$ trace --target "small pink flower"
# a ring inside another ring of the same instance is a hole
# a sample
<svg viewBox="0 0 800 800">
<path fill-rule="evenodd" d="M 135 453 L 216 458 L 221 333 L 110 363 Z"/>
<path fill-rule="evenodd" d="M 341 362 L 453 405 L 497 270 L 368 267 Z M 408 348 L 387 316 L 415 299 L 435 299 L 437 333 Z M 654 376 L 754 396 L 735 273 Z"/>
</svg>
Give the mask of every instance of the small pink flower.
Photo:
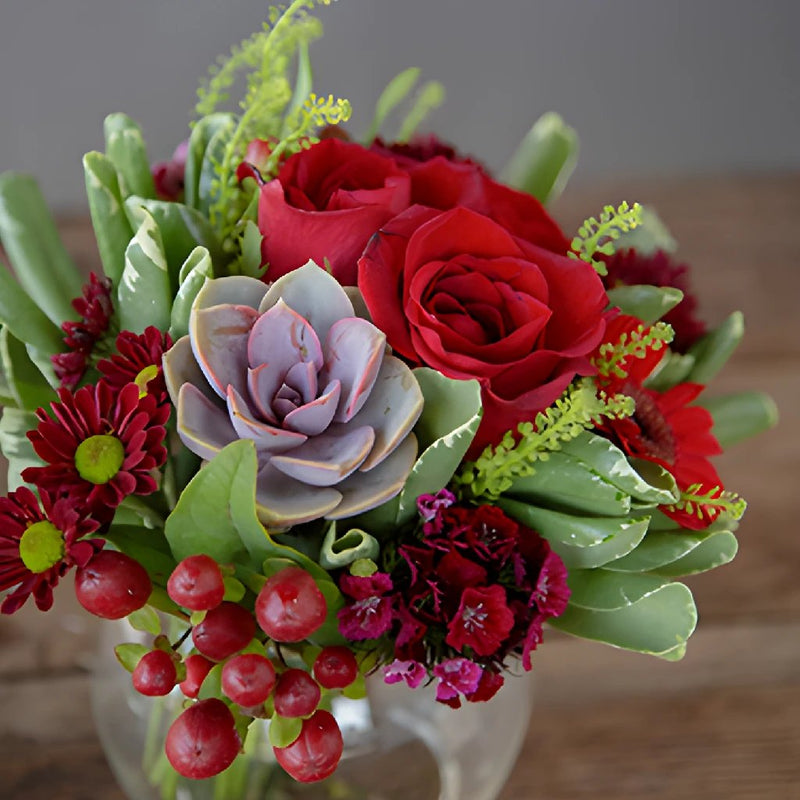
<svg viewBox="0 0 800 800">
<path fill-rule="evenodd" d="M 561 558 L 551 550 L 547 554 L 541 567 L 534 592 L 531 599 L 536 602 L 538 608 L 546 617 L 557 617 L 565 612 L 570 596 L 570 591 L 567 585 L 567 571 Z"/>
<path fill-rule="evenodd" d="M 427 676 L 427 672 L 422 664 L 413 660 L 396 660 L 384 668 L 384 682 L 388 684 L 394 684 L 404 680 L 411 689 L 416 689 Z"/>
<path fill-rule="evenodd" d="M 460 706 L 459 694 L 469 695 L 477 691 L 483 671 L 479 665 L 466 658 L 458 657 L 444 661 L 433 668 L 433 675 L 439 679 L 436 695 L 437 701 L 456 707 Z"/>
<path fill-rule="evenodd" d="M 495 653 L 510 633 L 514 625 L 514 615 L 507 605 L 505 589 L 497 583 L 487 587 L 467 588 L 463 591 L 459 608 L 448 624 L 448 632 L 445 642 L 462 653 L 467 646 L 479 656 L 489 656 Z"/>
<path fill-rule="evenodd" d="M 354 576 L 346 574 L 339 580 L 342 593 L 354 600 L 338 612 L 339 629 L 343 636 L 352 641 L 378 638 L 389 630 L 392 624 L 392 599 L 384 595 L 392 590 L 393 586 L 390 576 L 385 573 L 377 572 L 370 576 Z"/>
<path fill-rule="evenodd" d="M 416 502 L 419 514 L 424 521 L 428 522 L 434 519 L 440 509 L 446 508 L 454 504 L 456 500 L 455 495 L 447 489 L 443 489 L 435 494 L 429 494 L 419 495 Z"/>
</svg>

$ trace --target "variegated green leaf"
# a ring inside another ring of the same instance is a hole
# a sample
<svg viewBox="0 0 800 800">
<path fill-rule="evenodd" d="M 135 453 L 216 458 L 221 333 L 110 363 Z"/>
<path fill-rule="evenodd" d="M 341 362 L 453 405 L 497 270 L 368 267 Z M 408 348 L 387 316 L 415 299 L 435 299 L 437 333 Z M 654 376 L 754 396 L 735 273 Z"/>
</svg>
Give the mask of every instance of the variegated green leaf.
<svg viewBox="0 0 800 800">
<path fill-rule="evenodd" d="M 617 573 L 602 569 L 591 569 L 589 570 L 571 570 L 568 576 L 568 584 L 571 591 L 569 604 L 585 609 L 606 611 L 626 607 L 659 590 L 670 582 L 667 578 L 640 574 Z"/>
<path fill-rule="evenodd" d="M 704 385 L 708 384 L 724 365 L 738 346 L 744 334 L 744 320 L 741 312 L 735 311 L 727 317 L 723 323 L 693 344 L 688 353 L 694 357 L 695 363 L 685 380 Z"/>
<path fill-rule="evenodd" d="M 200 180 L 202 168 L 209 142 L 220 129 L 227 128 L 231 129 L 235 123 L 234 115 L 226 112 L 220 112 L 207 115 L 198 120 L 191 133 L 185 166 L 184 191 L 186 205 L 201 211 L 207 215 L 208 208 L 200 203 Z"/>
<path fill-rule="evenodd" d="M 179 275 L 180 284 L 172 307 L 169 333 L 175 341 L 188 333 L 188 324 L 192 303 L 206 280 L 213 277 L 213 267 L 208 251 L 202 247 L 196 247 L 189 255 L 181 268 Z"/>
<path fill-rule="evenodd" d="M 635 572 L 646 572 L 657 571 L 669 564 L 688 555 L 710 535 L 706 532 L 700 531 L 675 530 L 677 531 L 649 531 L 644 539 L 633 552 L 613 562 L 606 564 L 607 569 L 616 571 Z"/>
<path fill-rule="evenodd" d="M 106 154 L 117 170 L 120 189 L 123 199 L 133 195 L 149 198 L 155 198 L 156 194 L 149 161 L 141 129 L 136 122 L 123 113 L 115 113 L 107 116 L 104 121 L 104 130 Z"/>
<path fill-rule="evenodd" d="M 768 395 L 762 392 L 748 391 L 701 400 L 700 404 L 710 412 L 713 418 L 713 433 L 723 449 L 775 426 L 778 420 L 778 412 L 774 400 Z"/>
<path fill-rule="evenodd" d="M 7 384 L 18 406 L 31 411 L 57 400 L 57 396 L 43 374 L 31 359 L 25 344 L 12 334 L 4 325 L 0 330 L 0 360 Z"/>
<path fill-rule="evenodd" d="M 733 533 L 729 531 L 718 531 L 712 533 L 703 541 L 683 557 L 654 570 L 655 574 L 672 577 L 678 577 L 701 573 L 725 564 L 731 561 L 736 555 L 738 548 L 738 543 Z"/>
<path fill-rule="evenodd" d="M 12 491 L 25 484 L 20 476 L 22 471 L 29 466 L 40 466 L 44 463 L 39 459 L 26 435 L 28 431 L 36 428 L 38 423 L 36 416 L 31 412 L 9 407 L 4 407 L 0 419 L 0 449 L 8 462 L 8 490 Z"/>
<path fill-rule="evenodd" d="M 650 285 L 623 285 L 607 290 L 610 305 L 619 307 L 623 313 L 635 316 L 647 324 L 651 324 L 659 320 L 673 308 L 679 304 L 683 298 L 683 292 L 673 287 L 658 287 Z"/>
</svg>

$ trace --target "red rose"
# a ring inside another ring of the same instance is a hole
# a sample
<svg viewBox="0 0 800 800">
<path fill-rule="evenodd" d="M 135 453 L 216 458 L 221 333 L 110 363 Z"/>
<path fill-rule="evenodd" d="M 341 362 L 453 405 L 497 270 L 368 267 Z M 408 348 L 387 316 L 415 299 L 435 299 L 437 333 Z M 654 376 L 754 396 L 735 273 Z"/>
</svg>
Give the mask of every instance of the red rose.
<svg viewBox="0 0 800 800">
<path fill-rule="evenodd" d="M 407 166 L 411 181 L 411 203 L 444 210 L 462 206 L 478 212 L 498 222 L 512 234 L 544 248 L 563 255 L 568 251 L 570 243 L 539 201 L 531 195 L 510 188 L 493 180 L 476 163 L 452 161 L 440 155 L 421 163 Z"/>
<path fill-rule="evenodd" d="M 415 136 L 408 142 L 385 142 L 380 138 L 376 138 L 370 146 L 371 151 L 393 158 L 402 167 L 407 168 L 419 163 L 428 161 L 438 156 L 452 162 L 472 164 L 485 172 L 484 167 L 473 159 L 458 152 L 449 144 L 439 139 L 433 134 Z"/>
<path fill-rule="evenodd" d="M 486 444 L 496 444 L 504 433 L 552 404 L 576 376 L 594 373 L 589 357 L 601 340 L 606 325 L 603 312 L 608 300 L 599 277 L 591 266 L 514 237 L 498 223 L 463 207 L 444 212 L 416 206 L 409 209 L 382 228 L 372 240 L 359 261 L 359 285 L 375 324 L 383 330 L 392 348 L 410 361 L 427 365 L 454 379 L 477 379 L 481 382 L 484 417 L 467 457 L 475 457 Z"/>
<path fill-rule="evenodd" d="M 410 179 L 392 160 L 374 153 L 359 145 L 332 138 L 322 141 L 288 159 L 274 179 L 260 189 L 258 224 L 263 237 L 262 258 L 269 266 L 265 278 L 274 280 L 312 259 L 321 266 L 328 262 L 335 278 L 344 285 L 355 285 L 357 272 L 356 262 L 369 239 L 382 224 L 409 206 Z"/>
</svg>

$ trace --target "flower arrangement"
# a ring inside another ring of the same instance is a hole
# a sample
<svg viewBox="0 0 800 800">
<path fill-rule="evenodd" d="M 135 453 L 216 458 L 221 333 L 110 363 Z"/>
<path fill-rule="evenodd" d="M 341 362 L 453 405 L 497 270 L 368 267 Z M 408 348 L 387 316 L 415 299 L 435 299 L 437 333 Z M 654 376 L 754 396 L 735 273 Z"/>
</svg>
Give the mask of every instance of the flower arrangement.
<svg viewBox="0 0 800 800">
<path fill-rule="evenodd" d="M 312 94 L 308 44 L 321 33 L 310 0 L 295 0 L 217 66 L 201 89 L 193 131 L 169 163 L 151 166 L 137 124 L 119 113 L 105 120 L 106 152 L 85 155 L 86 190 L 104 274 L 84 280 L 70 262 L 34 182 L 15 173 L 0 177 L 0 236 L 17 278 L 0 269 L 0 446 L 9 461 L 9 496 L 0 499 L 0 584 L 3 614 L 16 612 L 30 596 L 42 611 L 51 608 L 54 588 L 72 570 L 79 603 L 100 618 L 130 620 L 151 642 L 121 644 L 116 654 L 142 695 L 182 692 L 188 701 L 166 735 L 166 758 L 189 779 L 215 776 L 237 759 L 253 719 L 270 718 L 269 734 L 277 762 L 299 782 L 319 781 L 335 771 L 343 746 L 330 698 L 363 696 L 366 676 L 378 672 L 387 683 L 435 684 L 437 701 L 452 706 L 491 699 L 517 664 L 529 671 L 547 624 L 568 633 L 670 660 L 681 659 L 697 619 L 691 591 L 676 579 L 732 560 L 745 501 L 725 488 L 710 459 L 725 446 L 774 423 L 771 401 L 757 392 L 705 400 L 704 389 L 740 342 L 744 327 L 738 312 L 710 331 L 697 317 L 686 267 L 675 263 L 672 242 L 652 212 L 636 204 L 605 208 L 568 239 L 545 209 L 572 169 L 577 137 L 555 114 L 538 120 L 498 181 L 481 164 L 413 130 L 440 93 L 436 83 L 423 87 L 396 139 L 378 138 L 387 118 L 411 93 L 418 71 L 401 72 L 378 100 L 373 126 L 360 144 L 339 127 L 351 114 L 348 101 Z M 249 74 L 238 112 L 220 110 L 240 70 Z M 182 630 L 176 641 L 161 628 L 164 613 Z"/>
</svg>

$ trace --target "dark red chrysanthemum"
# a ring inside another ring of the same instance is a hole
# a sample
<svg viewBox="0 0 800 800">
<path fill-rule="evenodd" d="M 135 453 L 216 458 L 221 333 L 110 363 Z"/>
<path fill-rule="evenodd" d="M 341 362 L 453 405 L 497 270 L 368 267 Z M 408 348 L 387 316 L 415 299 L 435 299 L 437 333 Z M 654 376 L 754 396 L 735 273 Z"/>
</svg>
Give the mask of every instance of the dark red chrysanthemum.
<svg viewBox="0 0 800 800">
<path fill-rule="evenodd" d="M 169 414 L 169 404 L 160 406 L 152 395 L 139 398 L 139 388 L 134 384 L 127 384 L 117 393 L 105 381 L 95 385 L 85 386 L 74 394 L 66 389 L 59 390 L 60 402 L 51 404 L 52 419 L 42 407 L 36 412 L 40 423 L 28 436 L 36 452 L 48 465 L 41 467 L 29 467 L 22 472 L 23 479 L 49 492 L 67 495 L 74 504 L 85 503 L 95 516 L 105 520 L 127 495 L 148 495 L 158 488 L 151 471 L 163 464 L 166 458 L 166 450 L 162 443 L 165 436 L 164 426 Z"/>
<path fill-rule="evenodd" d="M 694 342 L 706 333 L 706 325 L 696 316 L 697 300 L 691 290 L 689 280 L 689 266 L 684 264 L 675 264 L 665 252 L 659 251 L 651 255 L 644 255 L 633 249 L 626 249 L 615 253 L 606 259 L 607 275 L 602 278 L 607 289 L 620 285 L 637 285 L 646 284 L 662 287 L 674 287 L 683 292 L 683 300 L 663 318 L 675 330 L 675 337 L 670 347 L 678 352 L 685 353 Z"/>
<path fill-rule="evenodd" d="M 400 167 L 407 168 L 415 164 L 428 161 L 439 155 L 452 162 L 470 164 L 479 168 L 482 172 L 489 173 L 479 161 L 459 153 L 453 146 L 433 135 L 417 135 L 408 142 L 385 142 L 379 137 L 372 142 L 370 149 L 382 155 L 393 158 Z"/>
<path fill-rule="evenodd" d="M 136 334 L 130 331 L 122 331 L 117 337 L 115 345 L 117 352 L 111 355 L 109 359 L 101 359 L 96 366 L 109 384 L 116 390 L 121 390 L 128 382 L 138 385 L 140 396 L 151 394 L 160 405 L 167 400 L 168 396 L 163 375 L 162 356 L 172 345 L 172 340 L 168 333 L 164 332 L 153 326 L 148 326 L 142 334 Z"/>
<path fill-rule="evenodd" d="M 72 566 L 85 566 L 95 553 L 103 548 L 103 539 L 84 539 L 98 528 L 98 522 L 80 513 L 68 498 L 54 500 L 48 492 L 40 489 L 41 505 L 32 491 L 24 486 L 0 499 L 0 591 L 13 590 L 5 598 L 0 609 L 5 614 L 15 613 L 32 594 L 37 607 L 45 612 L 53 605 L 53 589 Z"/>
<path fill-rule="evenodd" d="M 74 389 L 82 377 L 88 365 L 91 354 L 96 343 L 108 330 L 113 310 L 111 299 L 111 281 L 107 278 L 100 278 L 92 271 L 89 282 L 83 287 L 82 296 L 72 301 L 72 306 L 81 317 L 81 321 L 65 321 L 61 326 L 66 335 L 64 341 L 71 351 L 54 355 L 51 360 L 62 387 Z"/>
<path fill-rule="evenodd" d="M 155 163 L 152 168 L 152 174 L 156 191 L 161 200 L 180 202 L 183 198 L 185 183 L 185 166 L 189 144 L 188 139 L 178 144 L 169 161 Z"/>
</svg>

